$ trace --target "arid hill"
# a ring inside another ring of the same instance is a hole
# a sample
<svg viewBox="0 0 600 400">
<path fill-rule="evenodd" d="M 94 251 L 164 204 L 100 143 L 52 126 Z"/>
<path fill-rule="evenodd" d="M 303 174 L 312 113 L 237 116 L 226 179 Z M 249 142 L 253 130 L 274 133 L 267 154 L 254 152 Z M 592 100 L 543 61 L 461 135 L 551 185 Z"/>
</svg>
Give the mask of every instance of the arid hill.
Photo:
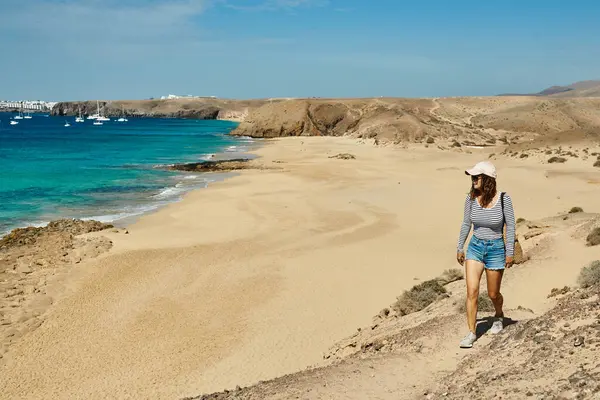
<svg viewBox="0 0 600 400">
<path fill-rule="evenodd" d="M 469 145 L 491 145 L 498 141 L 516 143 L 559 134 L 562 142 L 575 138 L 600 138 L 600 98 L 554 99 L 534 97 L 467 97 L 462 98 L 407 99 L 391 98 L 363 99 L 299 99 L 267 104 L 252 111 L 232 134 L 266 138 L 289 136 L 350 136 L 360 138 L 370 138 L 380 142 L 402 143 L 409 142 L 444 143 L 458 147 L 456 142 Z"/>
<path fill-rule="evenodd" d="M 500 96 L 536 96 L 559 97 L 600 97 L 600 80 L 589 80 L 578 82 L 564 86 L 555 85 L 533 94 L 504 94 Z"/>
</svg>

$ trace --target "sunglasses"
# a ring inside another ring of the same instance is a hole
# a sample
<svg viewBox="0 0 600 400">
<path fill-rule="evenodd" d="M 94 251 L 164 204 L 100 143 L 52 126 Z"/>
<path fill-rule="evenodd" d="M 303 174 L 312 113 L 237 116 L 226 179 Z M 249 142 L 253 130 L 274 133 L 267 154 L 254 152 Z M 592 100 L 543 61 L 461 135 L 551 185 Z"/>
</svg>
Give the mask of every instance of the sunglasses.
<svg viewBox="0 0 600 400">
<path fill-rule="evenodd" d="M 472 175 L 471 177 L 472 181 L 476 181 L 482 176 L 480 175 Z"/>
</svg>

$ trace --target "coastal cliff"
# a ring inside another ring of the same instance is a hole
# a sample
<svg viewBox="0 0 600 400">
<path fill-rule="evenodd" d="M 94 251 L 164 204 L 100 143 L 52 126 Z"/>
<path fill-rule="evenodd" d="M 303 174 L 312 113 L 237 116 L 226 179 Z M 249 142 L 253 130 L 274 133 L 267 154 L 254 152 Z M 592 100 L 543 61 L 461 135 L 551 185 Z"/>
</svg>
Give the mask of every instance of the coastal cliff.
<svg viewBox="0 0 600 400">
<path fill-rule="evenodd" d="M 450 145 L 493 145 L 498 141 L 514 143 L 560 134 L 562 140 L 576 139 L 585 136 L 598 138 L 600 131 L 600 98 L 551 99 L 535 97 L 481 97 L 477 98 L 444 98 L 422 99 L 381 98 L 367 99 L 298 99 L 266 104 L 251 111 L 232 135 L 266 138 L 293 136 L 346 136 L 392 143 L 417 142 L 436 143 L 440 141 Z"/>
<path fill-rule="evenodd" d="M 52 109 L 51 116 L 75 116 L 80 113 L 85 116 L 95 114 L 99 104 L 101 112 L 108 117 L 117 117 L 121 116 L 132 117 L 173 118 L 202 119 L 220 119 L 236 121 L 242 121 L 250 111 L 265 104 L 266 100 L 232 100 L 205 98 L 192 98 L 188 99 L 151 100 L 111 101 L 95 101 L 61 102 Z"/>
</svg>

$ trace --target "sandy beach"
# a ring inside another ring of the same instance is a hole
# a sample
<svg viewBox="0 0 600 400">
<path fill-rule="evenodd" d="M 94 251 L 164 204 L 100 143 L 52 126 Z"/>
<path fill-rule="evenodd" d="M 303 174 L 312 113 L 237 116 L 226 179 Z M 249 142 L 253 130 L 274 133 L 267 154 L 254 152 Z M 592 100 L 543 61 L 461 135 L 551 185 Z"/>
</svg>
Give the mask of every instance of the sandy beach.
<svg viewBox="0 0 600 400">
<path fill-rule="evenodd" d="M 455 247 L 462 217 L 462 206 L 470 184 L 462 171 L 494 152 L 495 148 L 443 150 L 418 144 L 403 146 L 374 146 L 371 140 L 325 137 L 272 139 L 255 151 L 264 169 L 243 171 L 228 179 L 187 195 L 183 200 L 144 217 L 127 228 L 128 235 L 121 230 L 92 233 L 87 237 L 104 236 L 112 241 L 112 250 L 82 263 L 58 279 L 42 324 L 13 343 L 0 361 L 0 399 L 81 399 L 136 398 L 173 399 L 248 385 L 324 363 L 323 355 L 334 343 L 352 334 L 407 288 L 456 266 Z M 499 170 L 499 187 L 512 195 L 517 217 L 536 219 L 556 215 L 578 205 L 588 212 L 598 212 L 599 178 L 589 161 L 574 158 L 564 165 L 547 164 L 535 158 L 494 160 Z M 526 307 L 539 314 L 551 305 L 545 295 L 553 288 L 573 284 L 582 265 L 598 257 L 598 249 L 568 242 L 555 253 L 568 254 L 572 262 L 566 269 L 559 255 L 543 264 L 516 273 L 517 279 L 508 280 L 504 290 L 507 308 Z M 331 158 L 340 153 L 351 153 L 356 159 Z"/>
</svg>

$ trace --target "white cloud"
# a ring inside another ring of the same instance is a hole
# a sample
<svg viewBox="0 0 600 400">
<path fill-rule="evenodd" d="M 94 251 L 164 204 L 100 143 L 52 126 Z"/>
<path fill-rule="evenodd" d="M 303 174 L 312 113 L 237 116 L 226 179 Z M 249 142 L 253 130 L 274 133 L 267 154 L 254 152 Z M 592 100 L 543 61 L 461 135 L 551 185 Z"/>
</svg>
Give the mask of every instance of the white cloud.
<svg viewBox="0 0 600 400">
<path fill-rule="evenodd" d="M 293 10 L 298 8 L 319 7 L 323 7 L 329 5 L 329 0 L 263 0 L 257 3 L 252 4 L 248 4 L 248 2 L 242 2 L 227 0 L 222 0 L 221 2 L 225 7 L 242 11 L 260 11 Z"/>
<path fill-rule="evenodd" d="M 41 39 L 49 41 L 58 40 L 63 43 L 77 40 L 82 46 L 100 42 L 118 44 L 144 41 L 191 37 L 198 33 L 191 20 L 202 13 L 207 5 L 206 0 L 123 0 L 22 0 L 15 4 L 5 7 L 0 15 L 0 31 L 15 35 L 21 39 Z"/>
</svg>

